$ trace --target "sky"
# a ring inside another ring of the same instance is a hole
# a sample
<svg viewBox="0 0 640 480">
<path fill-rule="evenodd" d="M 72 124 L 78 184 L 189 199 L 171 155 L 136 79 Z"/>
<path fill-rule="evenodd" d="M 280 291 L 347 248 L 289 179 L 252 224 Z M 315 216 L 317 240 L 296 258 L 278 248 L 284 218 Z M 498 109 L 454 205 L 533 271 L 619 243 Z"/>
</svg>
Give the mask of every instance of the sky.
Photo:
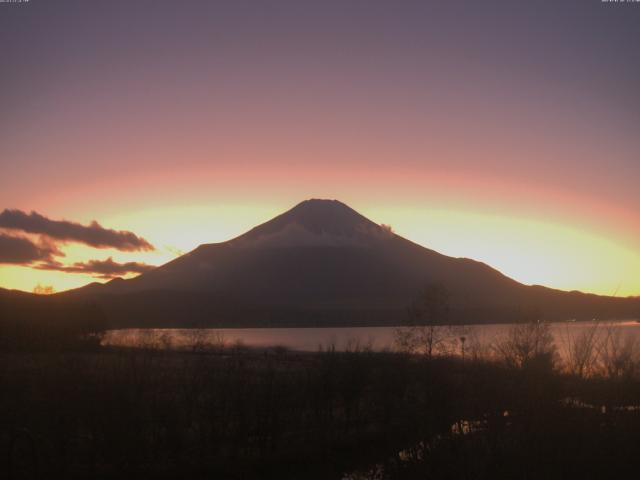
<svg viewBox="0 0 640 480">
<path fill-rule="evenodd" d="M 133 276 L 203 244 L 227 240 L 309 198 L 337 198 L 376 222 L 391 225 L 396 233 L 444 254 L 481 260 L 520 282 L 609 295 L 640 295 L 640 81 L 640 3 L 593 0 L 482 1 L 296 1 L 33 0 L 0 4 L 0 75 L 0 287 L 55 292 L 120 275 Z"/>
</svg>

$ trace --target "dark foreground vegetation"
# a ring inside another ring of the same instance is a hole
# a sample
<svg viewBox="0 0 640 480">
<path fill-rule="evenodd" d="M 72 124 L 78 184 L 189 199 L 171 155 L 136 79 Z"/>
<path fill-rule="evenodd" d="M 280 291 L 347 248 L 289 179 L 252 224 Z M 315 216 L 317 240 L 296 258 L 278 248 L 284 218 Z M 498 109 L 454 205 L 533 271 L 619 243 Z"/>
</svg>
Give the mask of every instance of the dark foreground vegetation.
<svg viewBox="0 0 640 480">
<path fill-rule="evenodd" d="M 598 323 L 566 342 L 562 360 L 547 325 L 536 321 L 513 327 L 508 337 L 484 346 L 462 330 L 437 327 L 447 310 L 440 295 L 418 310 L 413 326 L 397 329 L 397 352 L 375 352 L 353 345 L 350 351 L 338 352 L 330 348 L 309 355 L 276 348 L 258 351 L 220 342 L 204 343 L 196 330 L 189 349 L 175 350 L 167 340 L 133 349 L 100 347 L 105 320 L 95 305 L 52 299 L 0 305 L 0 396 L 0 479 L 76 478 L 367 479 L 578 479 L 633 478 L 640 470 L 640 354 L 636 340 Z"/>
<path fill-rule="evenodd" d="M 543 352 L 518 358 L 523 362 L 433 357 L 395 353 L 377 353 L 356 349 L 349 352 L 324 351 L 313 354 L 298 354 L 279 349 L 252 352 L 238 346 L 177 352 L 155 349 L 25 353 L 7 352 L 0 354 L 0 478 L 220 478 L 337 479 L 346 478 L 435 479 L 502 478 L 517 479 L 614 478 L 640 472 L 640 383 L 632 368 L 608 375 L 567 374 L 556 371 L 552 357 Z"/>
</svg>

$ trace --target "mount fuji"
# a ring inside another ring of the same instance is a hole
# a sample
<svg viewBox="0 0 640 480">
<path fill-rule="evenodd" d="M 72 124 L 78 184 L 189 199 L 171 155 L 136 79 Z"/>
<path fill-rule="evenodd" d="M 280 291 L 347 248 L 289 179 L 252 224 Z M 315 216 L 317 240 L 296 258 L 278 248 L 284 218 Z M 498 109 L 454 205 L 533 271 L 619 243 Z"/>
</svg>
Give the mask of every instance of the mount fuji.
<svg viewBox="0 0 640 480">
<path fill-rule="evenodd" d="M 194 250 L 134 279 L 112 281 L 103 285 L 95 284 L 59 295 L 87 298 L 97 302 L 115 326 L 293 326 L 382 325 L 400 324 L 407 320 L 407 309 L 428 285 L 436 283 L 445 287 L 450 295 L 450 318 L 452 322 L 478 323 L 519 321 L 532 314 L 548 319 L 627 317 L 637 313 L 638 302 L 631 299 L 606 297 L 521 284 L 487 265 L 470 259 L 449 257 L 414 243 L 371 221 L 340 201 L 311 199 L 303 202 L 286 212 L 227 242 L 200 245 Z"/>
</svg>

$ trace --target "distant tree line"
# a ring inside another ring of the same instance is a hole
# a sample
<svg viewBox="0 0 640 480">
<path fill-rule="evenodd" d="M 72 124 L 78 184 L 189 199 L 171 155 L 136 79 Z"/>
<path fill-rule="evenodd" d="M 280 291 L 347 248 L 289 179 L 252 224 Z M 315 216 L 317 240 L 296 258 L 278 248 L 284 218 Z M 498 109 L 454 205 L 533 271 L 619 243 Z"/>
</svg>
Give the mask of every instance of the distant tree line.
<svg viewBox="0 0 640 480">
<path fill-rule="evenodd" d="M 28 294 L 10 293 L 0 294 L 0 351 L 40 351 L 85 349 L 98 347 L 102 336 L 107 327 L 107 321 L 103 312 L 96 304 L 89 301 Z"/>
</svg>

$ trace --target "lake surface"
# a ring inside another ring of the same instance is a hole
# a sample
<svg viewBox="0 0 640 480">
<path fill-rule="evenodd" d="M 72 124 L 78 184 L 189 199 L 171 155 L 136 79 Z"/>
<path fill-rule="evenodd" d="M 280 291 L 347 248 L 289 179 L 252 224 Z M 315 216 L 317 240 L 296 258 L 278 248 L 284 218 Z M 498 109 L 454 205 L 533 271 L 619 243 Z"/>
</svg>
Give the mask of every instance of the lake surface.
<svg viewBox="0 0 640 480">
<path fill-rule="evenodd" d="M 396 334 L 398 327 L 334 327 L 330 328 L 244 328 L 190 329 L 126 329 L 108 331 L 103 341 L 104 346 L 139 347 L 151 346 L 156 347 L 188 349 L 200 345 L 226 347 L 241 345 L 254 348 L 266 348 L 278 346 L 297 351 L 312 352 L 333 348 L 339 351 L 367 348 L 377 351 L 396 349 Z M 576 322 L 554 323 L 550 326 L 558 352 L 563 356 L 573 340 L 595 329 L 598 336 L 615 335 L 621 342 L 636 341 L 640 342 L 640 322 L 631 319 L 623 321 L 601 322 Z M 470 353 L 472 349 L 490 349 L 491 344 L 506 338 L 513 324 L 490 324 L 449 327 L 437 327 L 439 337 L 444 339 L 443 347 L 449 353 L 457 354 L 460 350 L 460 338 L 465 337 L 465 350 Z"/>
</svg>

